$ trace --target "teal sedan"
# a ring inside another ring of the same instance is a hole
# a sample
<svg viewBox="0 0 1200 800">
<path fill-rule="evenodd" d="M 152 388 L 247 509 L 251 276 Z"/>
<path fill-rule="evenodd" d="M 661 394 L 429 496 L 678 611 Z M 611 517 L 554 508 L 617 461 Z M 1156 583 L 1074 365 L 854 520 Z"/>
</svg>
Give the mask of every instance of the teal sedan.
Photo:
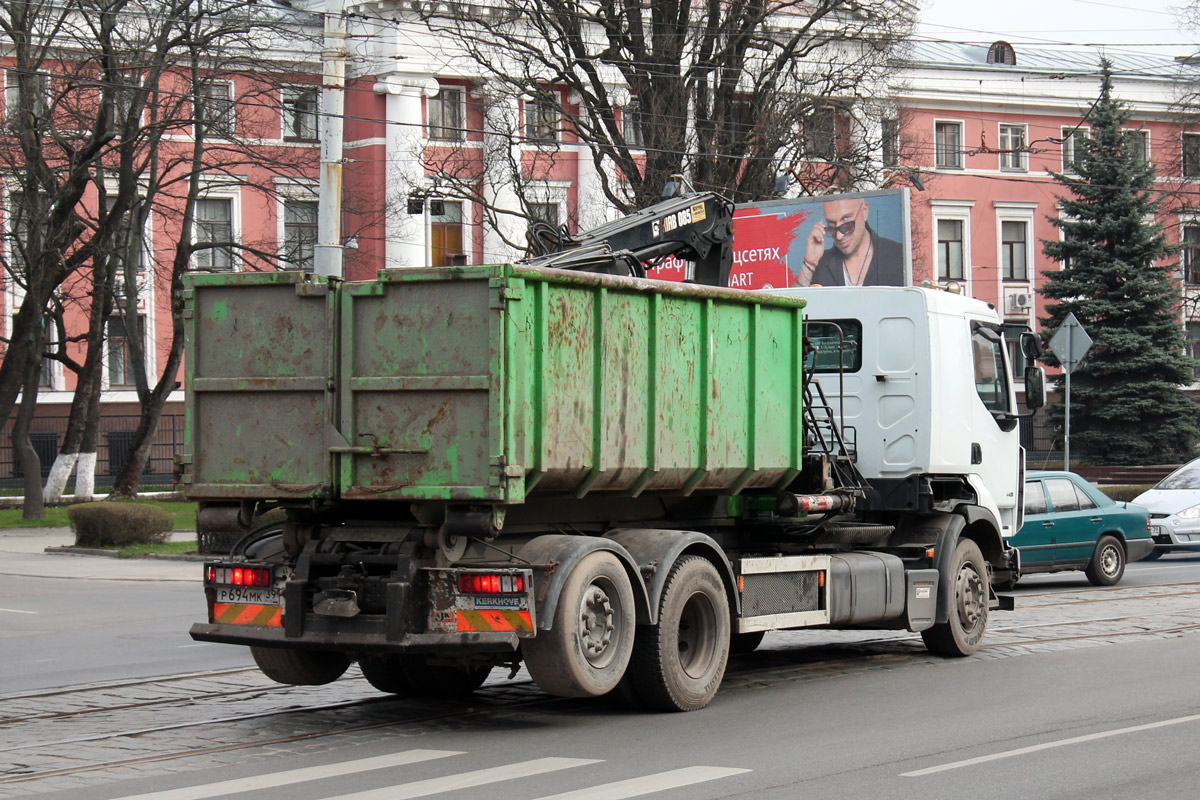
<svg viewBox="0 0 1200 800">
<path fill-rule="evenodd" d="M 1154 548 L 1147 509 L 1136 504 L 1114 501 L 1077 474 L 1063 471 L 1028 472 L 1024 486 L 1024 522 L 1017 534 L 1007 541 L 1020 552 L 1020 575 L 1083 569 L 1091 584 L 1109 587 L 1119 582 L 1128 563 L 1145 558 Z"/>
</svg>

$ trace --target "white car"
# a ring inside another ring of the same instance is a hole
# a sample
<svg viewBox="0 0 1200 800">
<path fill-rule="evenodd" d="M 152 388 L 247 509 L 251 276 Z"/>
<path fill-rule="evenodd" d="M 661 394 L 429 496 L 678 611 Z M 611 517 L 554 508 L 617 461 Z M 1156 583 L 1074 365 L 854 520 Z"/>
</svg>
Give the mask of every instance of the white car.
<svg viewBox="0 0 1200 800">
<path fill-rule="evenodd" d="M 1200 459 L 1196 459 L 1174 471 L 1153 488 L 1135 498 L 1134 502 L 1149 509 L 1155 550 L 1148 558 L 1154 558 L 1166 552 L 1177 550 L 1200 550 Z"/>
</svg>

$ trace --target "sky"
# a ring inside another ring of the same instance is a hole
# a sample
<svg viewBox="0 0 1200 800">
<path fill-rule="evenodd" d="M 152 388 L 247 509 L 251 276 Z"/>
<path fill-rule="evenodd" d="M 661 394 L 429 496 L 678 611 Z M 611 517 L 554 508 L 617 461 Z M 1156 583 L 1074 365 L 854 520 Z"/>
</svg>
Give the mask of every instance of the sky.
<svg viewBox="0 0 1200 800">
<path fill-rule="evenodd" d="M 1119 45 L 1124 50 L 1171 57 L 1195 52 L 1200 41 L 1200 31 L 1183 29 L 1175 9 L 1189 0 L 990 0 L 921 0 L 921 33 L 928 38 L 956 41 L 989 43 L 1001 38 L 1012 43 L 1027 42 Z"/>
</svg>

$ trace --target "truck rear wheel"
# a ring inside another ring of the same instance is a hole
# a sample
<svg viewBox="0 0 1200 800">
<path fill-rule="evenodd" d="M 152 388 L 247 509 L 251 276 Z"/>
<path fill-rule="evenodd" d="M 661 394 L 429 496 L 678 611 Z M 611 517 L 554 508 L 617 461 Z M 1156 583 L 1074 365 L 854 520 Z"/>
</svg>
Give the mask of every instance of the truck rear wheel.
<svg viewBox="0 0 1200 800">
<path fill-rule="evenodd" d="M 942 578 L 953 582 L 953 593 L 947 621 L 935 624 L 922 632 L 922 637 L 928 650 L 936 654 L 949 657 L 962 657 L 972 654 L 978 650 L 987 625 L 989 592 L 987 565 L 977 544 L 969 539 L 961 539 L 957 545 L 949 575 Z"/>
<path fill-rule="evenodd" d="M 375 688 L 382 692 L 404 696 L 423 696 L 454 697 L 472 693 L 482 685 L 491 672 L 491 665 L 481 665 L 459 668 L 454 666 L 429 664 L 423 656 L 405 655 L 364 657 L 359 663 L 364 677 Z"/>
<path fill-rule="evenodd" d="M 635 644 L 630 676 L 638 696 L 647 707 L 662 710 L 692 711 L 702 708 L 712 700 L 718 690 L 727 665 L 730 637 L 730 616 L 727 596 L 720 576 L 710 562 L 700 556 L 688 556 L 677 561 L 668 577 L 661 598 L 657 625 L 643 627 Z"/>
<path fill-rule="evenodd" d="M 294 685 L 323 685 L 335 681 L 347 670 L 351 662 L 350 658 L 342 653 L 322 651 L 295 650 L 269 647 L 250 646 L 251 653 L 258 667 L 267 677 L 281 684 Z"/>
<path fill-rule="evenodd" d="M 562 697 L 602 696 L 615 687 L 625 672 L 633 645 L 635 624 L 633 592 L 627 575 L 619 560 L 612 553 L 600 551 L 585 556 L 574 568 L 564 584 L 550 629 L 522 642 L 522 653 L 531 677 L 545 692 Z"/>
</svg>

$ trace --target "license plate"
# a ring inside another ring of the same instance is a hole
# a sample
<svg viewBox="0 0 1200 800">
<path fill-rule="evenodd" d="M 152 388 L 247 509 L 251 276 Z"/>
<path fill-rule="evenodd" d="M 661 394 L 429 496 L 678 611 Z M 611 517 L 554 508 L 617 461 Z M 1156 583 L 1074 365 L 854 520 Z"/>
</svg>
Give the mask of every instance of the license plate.
<svg viewBox="0 0 1200 800">
<path fill-rule="evenodd" d="M 1161 536 L 1168 536 L 1166 529 L 1162 526 L 1153 526 L 1152 535 Z"/>
<path fill-rule="evenodd" d="M 225 603 L 259 605 L 280 605 L 280 595 L 278 589 L 267 587 L 250 587 L 220 586 L 216 588 L 216 603 Z"/>
</svg>

